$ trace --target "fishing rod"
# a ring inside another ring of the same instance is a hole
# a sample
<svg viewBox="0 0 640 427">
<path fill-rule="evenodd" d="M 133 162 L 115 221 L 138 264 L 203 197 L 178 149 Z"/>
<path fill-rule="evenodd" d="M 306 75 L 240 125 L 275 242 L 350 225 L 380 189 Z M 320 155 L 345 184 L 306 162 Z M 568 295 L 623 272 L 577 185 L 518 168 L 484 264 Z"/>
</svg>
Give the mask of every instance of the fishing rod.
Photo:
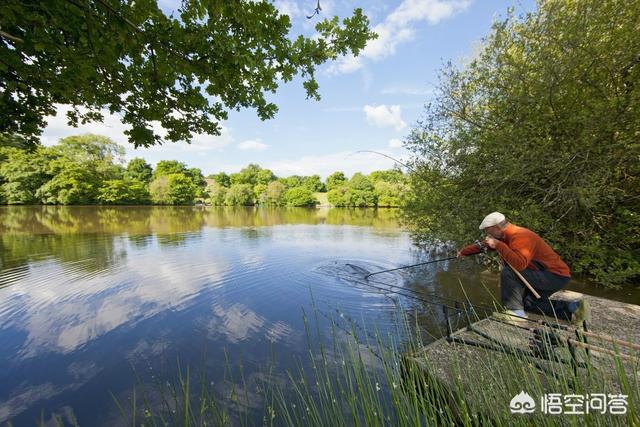
<svg viewBox="0 0 640 427">
<path fill-rule="evenodd" d="M 456 311 L 466 311 L 466 308 L 462 308 L 457 306 L 453 307 L 449 305 L 424 299 L 418 296 L 420 292 L 415 290 L 406 288 L 380 281 L 372 280 L 361 281 L 351 279 L 356 283 L 366 286 L 388 293 L 395 294 L 428 304 L 441 306 Z M 579 333 L 591 338 L 598 339 L 634 349 L 640 349 L 640 345 L 616 338 L 609 335 L 590 332 L 584 330 Z M 510 317 L 531 323 L 566 331 L 575 331 L 579 328 L 550 322 L 540 319 L 534 319 L 513 314 L 509 314 Z M 428 295 L 442 301 L 452 302 L 456 304 L 462 303 L 458 300 L 433 293 L 429 293 Z M 511 325 L 524 330 L 533 331 L 533 328 L 516 324 L 491 317 L 489 317 L 490 320 Z M 481 304 L 473 304 L 469 303 L 470 308 L 475 311 L 477 309 L 491 311 L 495 311 L 497 307 L 492 307 Z M 385 288 L 371 284 L 376 283 L 385 286 Z M 392 289 L 400 289 L 402 292 Z M 374 274 L 385 272 L 381 271 Z"/>
<path fill-rule="evenodd" d="M 405 288 L 400 286 L 394 285 L 384 282 L 373 280 L 367 280 L 367 282 L 357 282 L 365 285 L 372 282 L 376 283 L 392 288 L 400 289 L 413 294 L 418 295 L 423 295 L 423 293 L 419 291 L 413 289 Z M 429 292 L 427 295 L 443 301 L 453 302 L 454 303 L 461 304 L 461 301 L 456 299 L 439 295 L 435 293 Z M 472 305 L 469 303 L 473 309 L 478 308 L 478 309 L 489 310 L 493 311 L 497 308 L 483 305 L 482 304 Z M 443 306 L 445 304 L 439 303 L 435 303 L 432 301 L 428 301 L 418 297 L 411 296 L 412 298 L 417 299 L 421 301 L 429 303 Z M 405 296 L 405 295 L 396 291 L 391 290 L 386 292 L 395 293 Z M 462 310 L 461 308 L 457 308 L 448 306 L 446 307 L 457 310 Z"/>
<path fill-rule="evenodd" d="M 452 301 L 456 303 L 455 307 L 439 302 L 430 301 L 420 297 L 403 292 L 386 289 L 372 284 L 371 282 L 378 283 L 390 288 L 401 288 L 398 286 L 392 285 L 384 282 L 368 280 L 366 281 L 354 280 L 355 283 L 361 284 L 381 291 L 385 293 L 390 293 L 402 296 L 431 305 L 435 305 L 443 307 L 453 310 L 459 314 L 463 311 L 467 314 L 467 307 L 465 303 L 464 308 L 459 307 L 460 301 L 434 294 L 430 294 L 439 300 Z M 615 338 L 607 335 L 584 331 L 579 331 L 566 325 L 556 324 L 539 319 L 537 320 L 510 314 L 510 316 L 531 322 L 536 324 L 567 331 L 575 330 L 575 332 L 623 346 L 635 349 L 639 347 L 637 344 Z M 567 338 L 566 341 L 570 343 L 593 351 L 611 355 L 618 354 L 607 349 Z M 519 325 L 489 317 L 489 319 L 502 323 L 509 324 L 536 334 L 536 329 Z M 495 309 L 482 305 L 469 305 L 474 312 L 476 308 L 480 308 L 492 310 Z M 623 354 L 619 356 L 626 360 L 639 361 L 632 356 Z M 417 291 L 402 288 L 403 290 L 414 293 L 418 293 Z"/>
<path fill-rule="evenodd" d="M 403 269 L 410 268 L 433 263 L 446 261 L 455 259 L 459 258 L 457 256 L 453 256 L 451 257 L 450 257 L 439 259 L 424 262 L 406 266 L 399 267 L 391 269 L 384 270 L 372 273 L 367 274 L 364 278 L 366 280 L 370 277 L 374 275 L 389 272 L 395 271 Z"/>
<path fill-rule="evenodd" d="M 384 153 L 372 150 L 359 150 L 351 154 L 364 153 L 372 153 L 380 155 L 385 157 L 401 165 L 410 170 L 413 168 L 389 155 L 385 154 Z"/>
<path fill-rule="evenodd" d="M 639 361 L 633 356 L 615 352 L 601 347 L 568 338 L 564 338 L 564 342 L 596 352 L 611 355 L 618 355 L 622 360 Z M 594 338 L 612 342 L 619 345 L 636 349 L 640 347 L 637 344 L 618 339 L 602 334 L 598 334 L 584 331 L 580 331 L 580 333 Z M 438 303 L 420 298 L 413 295 L 409 295 L 396 291 L 390 291 L 391 293 L 400 295 L 420 301 L 429 304 L 448 308 L 459 312 L 463 311 L 467 312 L 467 308 L 453 307 L 442 303 Z M 546 326 L 550 326 L 561 330 L 570 331 L 573 329 L 564 325 L 557 325 L 541 320 L 535 320 L 514 315 L 513 316 Z M 541 332 L 536 329 L 529 328 L 490 317 L 488 319 L 514 326 L 533 333 L 534 337 Z M 370 281 L 365 282 L 355 281 L 358 283 L 387 292 L 389 291 L 375 285 L 371 285 Z M 470 330 L 488 339 L 493 339 L 478 330 L 469 325 Z M 556 343 L 562 342 L 562 339 L 556 334 L 547 332 Z M 459 301 L 433 294 L 437 298 L 458 302 Z M 372 281 L 390 287 L 399 288 L 396 286 L 382 282 Z M 476 306 L 470 305 L 472 311 L 477 307 L 484 307 L 481 305 Z M 476 345 L 476 343 L 464 342 L 468 344 Z M 407 289 L 407 291 L 414 292 L 413 290 Z"/>
<path fill-rule="evenodd" d="M 385 293 L 389 293 L 398 295 L 402 296 L 431 305 L 444 306 L 450 309 L 458 311 L 462 311 L 461 307 L 455 307 L 449 306 L 440 302 L 436 302 L 424 299 L 415 295 L 405 293 L 405 292 L 391 290 L 387 288 L 380 287 L 373 284 L 370 282 L 379 283 L 388 287 L 396 288 L 400 288 L 400 287 L 388 284 L 383 282 L 373 281 L 364 281 L 356 279 L 350 276 L 338 276 L 338 277 L 352 281 L 354 283 L 363 285 L 371 288 L 376 289 Z M 408 289 L 401 288 L 408 292 L 417 293 L 418 292 Z M 432 295 L 437 298 L 441 298 L 436 295 Z M 442 298 L 443 300 L 447 300 L 447 298 Z"/>
</svg>

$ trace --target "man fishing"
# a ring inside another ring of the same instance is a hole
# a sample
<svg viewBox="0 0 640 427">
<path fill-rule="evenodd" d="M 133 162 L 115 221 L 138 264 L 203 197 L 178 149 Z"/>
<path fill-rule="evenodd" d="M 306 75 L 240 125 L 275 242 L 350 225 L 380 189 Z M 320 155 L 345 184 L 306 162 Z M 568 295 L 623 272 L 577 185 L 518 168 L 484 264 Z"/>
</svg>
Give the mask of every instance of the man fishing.
<svg viewBox="0 0 640 427">
<path fill-rule="evenodd" d="M 488 234 L 483 242 L 477 242 L 461 249 L 458 253 L 458 258 L 479 253 L 485 250 L 497 251 L 503 263 L 501 274 L 501 301 L 506 310 L 504 314 L 512 321 L 516 321 L 520 318 L 526 318 L 525 310 L 565 319 L 577 324 L 589 316 L 586 300 L 572 301 L 549 300 L 549 297 L 566 286 L 571 278 L 570 269 L 555 251 L 538 235 L 529 229 L 511 224 L 500 212 L 493 212 L 485 217 L 478 228 Z M 539 298 L 525 285 L 525 280 L 533 287 Z"/>
</svg>

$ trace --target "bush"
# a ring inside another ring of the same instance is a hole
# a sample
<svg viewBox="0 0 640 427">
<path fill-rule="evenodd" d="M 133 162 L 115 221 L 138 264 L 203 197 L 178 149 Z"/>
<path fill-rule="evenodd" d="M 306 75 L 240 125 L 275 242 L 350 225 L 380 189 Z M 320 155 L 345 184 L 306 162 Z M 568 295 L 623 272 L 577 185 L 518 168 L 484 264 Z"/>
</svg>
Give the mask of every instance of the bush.
<svg viewBox="0 0 640 427">
<path fill-rule="evenodd" d="M 400 207 L 401 193 L 406 189 L 400 184 L 383 181 L 377 181 L 375 184 L 375 193 L 377 197 L 377 207 Z"/>
<path fill-rule="evenodd" d="M 255 203 L 253 190 L 251 184 L 232 184 L 228 190 L 225 199 L 225 204 L 231 206 L 253 206 Z"/>
<path fill-rule="evenodd" d="M 174 174 L 163 175 L 159 176 L 151 182 L 149 189 L 153 203 L 157 204 L 174 205 L 185 205 L 192 204 L 197 194 L 198 188 L 194 183 L 192 178 L 182 173 L 172 173 Z"/>
<path fill-rule="evenodd" d="M 207 192 L 210 204 L 216 206 L 224 206 L 228 189 L 222 185 L 216 182 L 215 182 L 207 187 Z"/>
<path fill-rule="evenodd" d="M 419 239 L 448 238 L 460 243 L 477 235 L 477 224 L 486 213 L 498 210 L 515 222 L 539 232 L 568 261 L 574 273 L 586 273 L 605 285 L 636 282 L 640 276 L 640 170 L 638 138 L 640 131 L 640 42 L 637 25 L 640 20 L 640 2 L 585 0 L 577 2 L 559 1 L 539 3 L 539 10 L 520 19 L 511 15 L 503 22 L 496 23 L 481 52 L 462 70 L 449 65 L 443 71 L 437 99 L 427 107 L 424 120 L 411 132 L 407 142 L 416 155 L 410 179 L 412 190 L 405 209 L 405 217 Z"/>
<path fill-rule="evenodd" d="M 344 185 L 333 189 L 327 192 L 327 199 L 332 206 L 341 207 L 349 206 L 350 200 L 349 196 L 347 195 L 348 189 Z"/>
<path fill-rule="evenodd" d="M 377 197 L 374 191 L 355 189 L 347 185 L 343 185 L 328 192 L 327 195 L 328 202 L 337 207 L 375 207 L 377 203 Z"/>
<path fill-rule="evenodd" d="M 376 194 L 372 191 L 366 190 L 351 189 L 347 192 L 349 199 L 349 206 L 358 207 L 375 207 L 377 204 L 377 198 Z"/>
<path fill-rule="evenodd" d="M 328 176 L 326 182 L 326 188 L 328 192 L 332 190 L 337 189 L 345 184 L 347 180 L 343 172 L 337 171 Z"/>
<path fill-rule="evenodd" d="M 100 203 L 112 205 L 121 205 L 148 204 L 151 200 L 150 194 L 144 182 L 134 179 L 123 180 L 123 179 L 105 181 L 99 190 L 97 198 Z"/>
<path fill-rule="evenodd" d="M 91 204 L 96 203 L 100 182 L 94 171 L 80 164 L 67 164 L 66 168 L 52 178 L 38 189 L 37 196 L 44 204 L 60 204 L 64 205 L 83 204 Z"/>
<path fill-rule="evenodd" d="M 312 191 L 307 188 L 303 187 L 295 187 L 286 191 L 284 198 L 288 206 L 315 206 L 318 202 L 314 195 Z"/>
<path fill-rule="evenodd" d="M 261 203 L 266 205 L 273 206 L 282 206 L 286 204 L 285 198 L 286 188 L 282 182 L 278 181 L 274 181 L 269 183 L 265 192 L 261 194 Z"/>
</svg>

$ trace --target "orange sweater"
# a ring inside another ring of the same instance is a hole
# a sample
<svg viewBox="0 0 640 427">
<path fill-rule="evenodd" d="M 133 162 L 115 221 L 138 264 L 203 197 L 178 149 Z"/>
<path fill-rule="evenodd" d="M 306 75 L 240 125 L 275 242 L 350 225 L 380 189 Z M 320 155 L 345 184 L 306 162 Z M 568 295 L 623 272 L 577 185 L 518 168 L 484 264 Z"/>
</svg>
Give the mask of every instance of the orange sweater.
<svg viewBox="0 0 640 427">
<path fill-rule="evenodd" d="M 508 224 L 504 231 L 504 236 L 497 244 L 496 248 L 501 258 L 510 264 L 516 270 L 521 271 L 527 268 L 537 271 L 537 267 L 531 261 L 536 261 L 542 263 L 548 271 L 561 276 L 570 277 L 571 273 L 569 267 L 564 263 L 560 257 L 542 238 L 532 231 L 526 228 Z M 461 250 L 461 254 L 464 256 L 480 252 L 480 249 L 475 245 L 469 245 Z"/>
</svg>

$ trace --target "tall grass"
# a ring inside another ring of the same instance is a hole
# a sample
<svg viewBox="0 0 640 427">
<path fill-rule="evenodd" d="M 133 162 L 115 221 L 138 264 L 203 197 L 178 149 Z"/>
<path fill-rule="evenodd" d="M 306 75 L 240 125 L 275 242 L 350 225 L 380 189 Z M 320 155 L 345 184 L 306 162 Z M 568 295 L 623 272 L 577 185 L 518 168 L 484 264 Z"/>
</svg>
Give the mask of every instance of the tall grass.
<svg viewBox="0 0 640 427">
<path fill-rule="evenodd" d="M 156 384 L 154 406 L 149 402 L 149 388 L 139 387 L 129 406 L 118 403 L 123 415 L 134 425 L 171 425 L 194 426 L 217 425 L 376 426 L 461 425 L 465 426 L 572 425 L 640 425 L 638 363 L 625 362 L 616 356 L 594 362 L 583 354 L 576 358 L 578 365 L 556 359 L 542 361 L 522 352 L 511 352 L 507 344 L 492 350 L 482 350 L 457 342 L 449 348 L 461 357 L 451 357 L 443 370 L 432 365 L 420 353 L 424 347 L 418 325 L 411 323 L 405 314 L 399 314 L 394 332 L 384 335 L 363 325 L 349 324 L 347 328 L 335 319 L 331 321 L 330 340 L 326 341 L 314 308 L 311 320 L 304 315 L 308 345 L 305 359 L 299 360 L 298 366 L 281 376 L 275 369 L 277 355 L 266 370 L 260 392 L 263 398 L 261 408 L 250 409 L 247 384 L 240 368 L 240 377 L 227 367 L 224 377 L 241 386 L 231 389 L 224 399 L 211 388 L 203 373 L 195 376 L 188 370 L 180 370 L 176 383 Z M 540 403 L 540 397 L 546 393 L 581 395 L 593 393 L 613 393 L 613 386 L 629 397 L 627 414 L 545 415 L 537 408 L 535 414 L 510 414 L 509 400 L 524 390 Z"/>
</svg>

